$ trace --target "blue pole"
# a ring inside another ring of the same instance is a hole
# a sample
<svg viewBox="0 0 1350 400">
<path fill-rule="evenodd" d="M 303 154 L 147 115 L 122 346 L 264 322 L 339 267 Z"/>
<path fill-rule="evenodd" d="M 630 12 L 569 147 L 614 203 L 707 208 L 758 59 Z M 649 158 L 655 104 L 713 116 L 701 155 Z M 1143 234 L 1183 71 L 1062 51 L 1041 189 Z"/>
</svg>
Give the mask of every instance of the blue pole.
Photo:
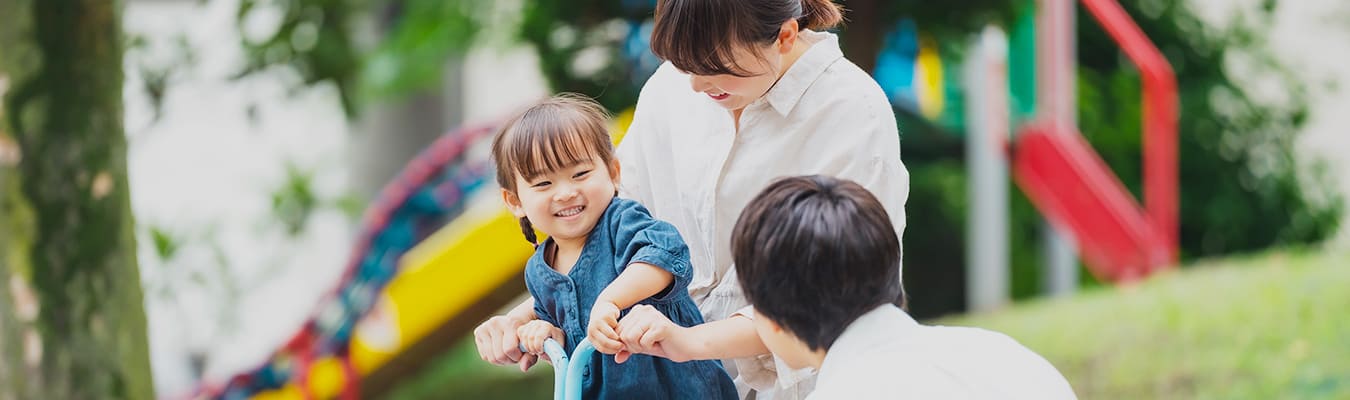
<svg viewBox="0 0 1350 400">
<path fill-rule="evenodd" d="M 583 374 L 595 349 L 589 340 L 582 340 L 577 346 L 567 364 L 566 371 L 566 382 L 564 386 L 566 393 L 564 400 L 581 400 L 582 389 Z"/>
<path fill-rule="evenodd" d="M 569 358 L 563 347 L 556 341 L 550 338 L 545 341 L 544 346 L 545 352 L 551 360 L 555 374 L 555 393 L 554 400 L 563 400 L 562 389 L 564 386 L 566 374 L 569 367 Z"/>
</svg>

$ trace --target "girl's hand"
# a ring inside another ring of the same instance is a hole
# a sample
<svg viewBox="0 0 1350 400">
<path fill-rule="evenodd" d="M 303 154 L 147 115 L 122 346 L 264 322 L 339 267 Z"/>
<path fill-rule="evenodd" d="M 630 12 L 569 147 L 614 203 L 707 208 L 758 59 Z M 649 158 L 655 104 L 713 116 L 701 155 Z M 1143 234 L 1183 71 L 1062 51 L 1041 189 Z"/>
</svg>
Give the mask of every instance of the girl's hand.
<svg viewBox="0 0 1350 400">
<path fill-rule="evenodd" d="M 565 344 L 565 336 L 562 330 L 543 320 L 535 320 L 521 326 L 517 329 L 516 334 L 520 339 L 520 343 L 525 349 L 527 353 L 542 357 L 542 358 L 551 362 L 544 350 L 544 344 L 547 339 L 552 338 L 561 345 Z"/>
<path fill-rule="evenodd" d="M 620 309 L 613 303 L 608 301 L 598 300 L 593 307 L 590 313 L 590 319 L 587 330 L 588 338 L 597 351 L 606 354 L 614 355 L 625 349 L 618 333 Z"/>
<path fill-rule="evenodd" d="M 645 354 L 669 359 L 678 362 L 684 362 L 690 359 L 676 342 L 681 336 L 679 332 L 686 329 L 672 322 L 663 313 L 648 305 L 638 305 L 633 307 L 621 322 L 618 331 L 622 333 L 620 339 L 627 351 L 623 354 L 617 355 L 615 361 L 621 363 L 627 360 L 630 352 L 634 354 Z"/>
</svg>

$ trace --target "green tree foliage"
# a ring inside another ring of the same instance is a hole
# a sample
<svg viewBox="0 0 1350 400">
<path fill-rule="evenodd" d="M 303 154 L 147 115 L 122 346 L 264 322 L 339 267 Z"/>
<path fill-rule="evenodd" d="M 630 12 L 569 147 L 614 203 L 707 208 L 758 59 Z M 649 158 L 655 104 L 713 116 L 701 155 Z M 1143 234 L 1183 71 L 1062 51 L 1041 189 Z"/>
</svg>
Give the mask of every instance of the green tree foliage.
<svg viewBox="0 0 1350 400">
<path fill-rule="evenodd" d="M 1138 1 L 1126 7 L 1166 55 L 1176 71 L 1181 100 L 1180 136 L 1183 257 L 1190 258 L 1255 250 L 1269 246 L 1313 242 L 1336 232 L 1341 206 L 1326 199 L 1330 185 L 1319 171 L 1303 169 L 1295 157 L 1294 144 L 1307 117 L 1310 94 L 1306 84 L 1273 56 L 1264 40 L 1276 1 L 1269 1 L 1251 17 L 1237 19 L 1230 27 L 1208 27 L 1182 5 L 1176 3 Z M 1128 64 L 1097 25 L 1085 22 L 1079 24 L 1079 117 L 1083 132 L 1138 197 L 1140 193 L 1141 155 L 1139 84 L 1137 70 L 1121 67 Z M 1248 89 L 1268 79 L 1287 92 L 1285 98 L 1269 98 Z M 1087 15 L 1080 13 L 1080 21 L 1090 21 Z"/>
<path fill-rule="evenodd" d="M 438 85 L 446 60 L 465 51 L 477 37 L 484 24 L 491 22 L 495 2 L 459 0 L 241 0 L 238 6 L 237 20 L 248 62 L 238 73 L 239 77 L 278 67 L 292 70 L 301 77 L 301 86 L 331 84 L 339 90 L 345 111 L 352 116 L 360 109 L 363 100 L 401 94 Z M 273 21 L 269 19 L 275 14 L 281 15 Z"/>
<path fill-rule="evenodd" d="M 529 44 L 538 54 L 542 74 L 554 90 L 587 93 L 611 109 L 622 109 L 633 105 L 645 76 L 620 54 L 630 29 L 639 29 L 652 15 L 656 0 L 530 0 L 522 2 L 512 21 L 501 20 L 501 3 L 463 0 L 241 0 L 237 16 L 242 32 L 251 19 L 280 12 L 280 20 L 260 34 L 245 36 L 243 45 L 249 60 L 239 77 L 277 66 L 292 69 L 301 76 L 304 84 L 335 84 L 349 113 L 358 112 L 362 99 L 404 94 L 437 84 L 445 60 L 463 53 L 487 29 L 512 29 L 514 39 Z M 851 11 L 845 32 L 860 31 L 859 35 L 846 34 L 845 48 L 851 48 L 850 54 L 864 54 L 860 66 L 869 67 L 880 45 L 879 37 L 885 28 L 903 16 L 945 21 L 934 33 L 954 36 L 969 32 L 989 21 L 1007 20 L 1014 8 L 1011 0 L 956 0 L 937 7 L 920 0 L 855 0 L 841 3 Z M 361 33 L 362 22 L 377 26 Z"/>
</svg>

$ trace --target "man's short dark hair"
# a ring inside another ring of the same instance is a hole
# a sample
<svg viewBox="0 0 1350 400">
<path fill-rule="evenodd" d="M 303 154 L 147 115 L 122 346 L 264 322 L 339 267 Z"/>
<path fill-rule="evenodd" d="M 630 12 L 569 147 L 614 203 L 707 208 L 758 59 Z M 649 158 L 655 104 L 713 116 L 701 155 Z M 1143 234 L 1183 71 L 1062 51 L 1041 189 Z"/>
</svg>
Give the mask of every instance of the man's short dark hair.
<svg viewBox="0 0 1350 400">
<path fill-rule="evenodd" d="M 772 183 L 746 206 L 733 229 L 731 244 L 737 274 L 745 295 L 758 314 L 770 319 L 806 343 L 811 350 L 828 349 L 849 325 L 860 316 L 884 304 L 903 306 L 904 296 L 900 281 L 901 248 L 897 235 L 883 206 L 870 192 L 852 181 L 816 175 L 780 179 Z"/>
</svg>

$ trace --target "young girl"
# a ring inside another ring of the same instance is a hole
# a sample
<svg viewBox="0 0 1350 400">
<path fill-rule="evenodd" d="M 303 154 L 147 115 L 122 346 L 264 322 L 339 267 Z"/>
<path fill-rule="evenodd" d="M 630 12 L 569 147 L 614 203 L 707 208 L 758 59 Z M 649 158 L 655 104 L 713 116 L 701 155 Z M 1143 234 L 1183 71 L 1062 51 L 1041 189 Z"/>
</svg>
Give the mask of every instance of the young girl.
<svg viewBox="0 0 1350 400">
<path fill-rule="evenodd" d="M 617 331 L 620 316 L 637 303 L 651 306 L 681 326 L 701 325 L 703 318 L 686 290 L 692 275 L 688 249 L 673 225 L 653 218 L 643 206 L 633 201 L 616 197 L 620 170 L 606 129 L 607 115 L 599 105 L 583 97 L 564 95 L 541 102 L 506 123 L 494 140 L 492 151 L 505 204 L 520 221 L 525 237 L 538 248 L 525 269 L 526 284 L 533 298 L 534 320 L 519 327 L 517 334 L 528 353 L 541 354 L 544 340 L 551 337 L 562 342 L 569 354 L 582 339 L 589 339 L 603 355 L 592 359 L 583 386 L 583 398 L 702 399 L 734 399 L 738 397 L 730 377 L 717 361 L 676 362 L 646 355 L 634 355 L 619 366 L 612 356 L 624 350 Z M 549 236 L 542 244 L 536 242 L 535 228 Z"/>
</svg>

